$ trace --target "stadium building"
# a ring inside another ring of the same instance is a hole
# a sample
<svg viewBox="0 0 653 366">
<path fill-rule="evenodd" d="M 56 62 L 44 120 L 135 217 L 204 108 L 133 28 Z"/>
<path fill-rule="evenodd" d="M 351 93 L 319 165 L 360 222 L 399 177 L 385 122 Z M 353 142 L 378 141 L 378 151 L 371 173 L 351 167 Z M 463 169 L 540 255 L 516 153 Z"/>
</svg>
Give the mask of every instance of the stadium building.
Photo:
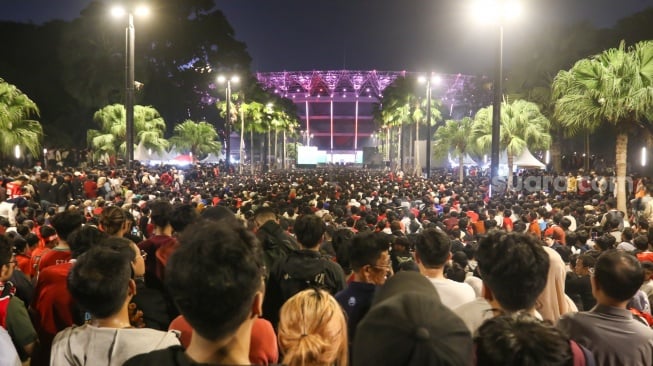
<svg viewBox="0 0 653 366">
<path fill-rule="evenodd" d="M 384 90 L 399 77 L 411 77 L 417 78 L 418 74 L 404 71 L 369 71 L 333 70 L 331 71 L 309 71 L 257 73 L 257 79 L 264 89 L 294 101 L 301 121 L 300 142 L 305 147 L 298 151 L 298 163 L 337 163 L 362 163 L 371 158 L 371 152 L 389 143 L 389 134 L 381 129 L 373 119 L 374 106 L 380 104 Z M 482 86 L 486 81 L 470 75 L 454 74 L 440 74 L 441 84 L 432 87 L 432 97 L 441 101 L 443 118 L 448 119 L 471 115 L 485 101 L 480 101 Z M 380 158 L 386 161 L 390 159 L 387 153 Z M 426 95 L 425 86 L 416 85 L 416 88 L 423 88 Z"/>
</svg>

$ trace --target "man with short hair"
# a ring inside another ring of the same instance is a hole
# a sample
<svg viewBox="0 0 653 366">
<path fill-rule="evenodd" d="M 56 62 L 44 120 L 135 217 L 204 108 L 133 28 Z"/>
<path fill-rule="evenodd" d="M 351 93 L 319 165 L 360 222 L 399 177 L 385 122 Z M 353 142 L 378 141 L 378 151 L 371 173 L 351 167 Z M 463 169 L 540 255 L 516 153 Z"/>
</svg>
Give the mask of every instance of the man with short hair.
<svg viewBox="0 0 653 366">
<path fill-rule="evenodd" d="M 590 276 L 594 269 L 596 260 L 592 255 L 586 254 L 582 254 L 577 258 L 575 267 L 574 268 L 574 274 L 568 274 L 565 283 L 565 292 L 576 304 L 579 310 L 591 310 L 597 302 L 593 295 L 590 280 Z"/>
<path fill-rule="evenodd" d="M 279 221 L 274 210 L 268 207 L 263 207 L 256 210 L 253 221 L 254 223 L 254 231 L 263 248 L 263 253 L 265 262 L 268 269 L 273 268 L 275 264 L 287 256 L 289 253 L 298 248 L 298 246 L 294 238 L 284 231 L 284 229 L 279 225 Z"/>
<path fill-rule="evenodd" d="M 610 250 L 605 252 L 598 258 L 591 281 L 593 294 L 597 301 L 597 305 L 590 311 L 568 314 L 563 316 L 558 323 L 558 327 L 569 334 L 571 339 L 592 351 L 596 359 L 598 365 L 653 365 L 653 330 L 634 318 L 632 313 L 627 309 L 627 305 L 630 300 L 638 291 L 643 282 L 644 272 L 638 260 L 630 254 L 616 250 Z"/>
<path fill-rule="evenodd" d="M 276 327 L 278 320 L 278 314 L 281 307 L 288 299 L 297 293 L 309 287 L 314 287 L 323 289 L 334 295 L 345 288 L 346 284 L 343 270 L 338 264 L 323 256 L 319 250 L 326 228 L 322 219 L 312 214 L 299 216 L 294 225 L 294 232 L 300 245 L 300 249 L 290 252 L 286 258 L 280 260 L 271 268 L 266 290 L 266 300 L 264 304 L 264 316 Z"/>
<path fill-rule="evenodd" d="M 384 284 L 389 274 L 393 274 L 388 245 L 391 238 L 388 234 L 367 232 L 358 234 L 352 239 L 349 251 L 350 261 L 354 274 L 354 279 L 345 290 L 339 292 L 334 296 L 347 315 L 348 333 L 350 348 L 350 359 L 354 351 L 351 347 L 354 338 L 357 325 L 370 308 L 375 291 L 377 287 Z"/>
<path fill-rule="evenodd" d="M 262 315 L 265 268 L 259 244 L 253 234 L 241 226 L 222 224 L 210 221 L 202 221 L 190 226 L 179 238 L 180 246 L 168 263 L 165 281 L 181 313 L 194 330 L 188 347 L 185 351 L 180 345 L 134 357 L 126 362 L 126 366 L 156 365 L 154 366 L 207 364 L 222 365 L 249 365 L 250 337 L 255 319 Z"/>
<path fill-rule="evenodd" d="M 134 277 L 133 261 L 140 261 L 139 266 L 144 266 L 139 249 L 128 239 L 111 237 L 98 244 L 79 257 L 72 268 L 67 280 L 70 293 L 78 305 L 90 315 L 90 319 L 85 325 L 68 327 L 57 334 L 53 341 L 50 361 L 52 365 L 65 364 L 90 364 L 121 365 L 132 356 L 180 344 L 175 333 L 143 328 L 133 328 L 130 322 L 129 305 L 136 293 L 136 285 Z"/>
<path fill-rule="evenodd" d="M 497 315 L 491 309 L 506 313 L 512 313 L 522 311 L 541 318 L 535 309 L 538 297 L 542 292 L 546 285 L 550 262 L 549 257 L 537 239 L 529 234 L 514 232 L 493 231 L 480 240 L 476 255 L 477 265 L 483 281 L 483 297 L 467 303 L 454 309 L 455 313 L 461 317 L 471 332 L 475 333 L 484 321 Z"/>
<path fill-rule="evenodd" d="M 451 241 L 447 234 L 438 228 L 428 228 L 417 234 L 415 246 L 416 248 L 416 262 L 421 274 L 425 276 L 432 282 L 438 293 L 443 304 L 451 309 L 471 301 L 475 299 L 475 293 L 472 287 L 465 283 L 458 282 L 448 279 L 444 275 L 444 267 L 447 262 L 451 260 Z"/>
</svg>

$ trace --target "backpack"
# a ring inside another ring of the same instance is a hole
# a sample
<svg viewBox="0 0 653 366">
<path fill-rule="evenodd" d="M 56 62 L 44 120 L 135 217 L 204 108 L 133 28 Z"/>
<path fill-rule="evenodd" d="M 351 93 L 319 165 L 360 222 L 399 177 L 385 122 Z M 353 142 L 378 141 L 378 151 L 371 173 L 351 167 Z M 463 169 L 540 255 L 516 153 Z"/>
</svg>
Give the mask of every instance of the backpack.
<svg viewBox="0 0 653 366">
<path fill-rule="evenodd" d="M 327 278 L 326 267 L 327 260 L 323 257 L 315 258 L 304 258 L 298 259 L 292 255 L 286 257 L 281 267 L 285 270 L 282 274 L 280 282 L 281 295 L 284 301 L 296 294 L 308 288 L 322 289 L 329 291 L 330 286 L 326 282 Z"/>
<path fill-rule="evenodd" d="M 278 262 L 282 260 L 288 256 L 293 250 L 297 249 L 295 245 L 288 239 L 281 239 L 273 235 L 266 235 L 261 241 L 264 253 L 263 252 L 265 264 L 269 270 Z"/>
</svg>

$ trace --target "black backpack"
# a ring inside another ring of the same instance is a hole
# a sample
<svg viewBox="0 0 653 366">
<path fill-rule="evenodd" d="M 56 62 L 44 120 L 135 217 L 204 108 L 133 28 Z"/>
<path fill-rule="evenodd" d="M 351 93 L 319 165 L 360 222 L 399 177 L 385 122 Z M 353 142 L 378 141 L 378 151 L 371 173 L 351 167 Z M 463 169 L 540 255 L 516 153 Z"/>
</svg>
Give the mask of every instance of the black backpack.
<svg viewBox="0 0 653 366">
<path fill-rule="evenodd" d="M 280 282 L 280 286 L 282 297 L 284 301 L 296 294 L 308 288 L 324 289 L 330 292 L 333 284 L 326 283 L 328 279 L 326 269 L 327 260 L 323 257 L 315 258 L 298 258 L 291 255 L 286 257 L 282 266 L 283 270 Z"/>
</svg>

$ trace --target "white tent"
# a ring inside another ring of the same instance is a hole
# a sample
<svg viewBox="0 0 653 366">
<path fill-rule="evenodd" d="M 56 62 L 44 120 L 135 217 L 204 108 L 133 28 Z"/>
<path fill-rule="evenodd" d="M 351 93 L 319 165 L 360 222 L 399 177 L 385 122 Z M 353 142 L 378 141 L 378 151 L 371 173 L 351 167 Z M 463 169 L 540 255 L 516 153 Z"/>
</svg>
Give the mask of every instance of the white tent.
<svg viewBox="0 0 653 366">
<path fill-rule="evenodd" d="M 466 166 L 476 166 L 478 165 L 467 153 L 463 158 L 463 165 Z M 448 158 L 450 166 L 455 167 L 457 167 L 459 162 L 459 158 L 453 158 L 450 153 L 448 157 Z"/>
<path fill-rule="evenodd" d="M 209 153 L 206 158 L 203 159 L 199 162 L 206 164 L 213 164 L 218 163 L 221 159 L 221 157 L 215 156 L 213 153 Z"/>
<path fill-rule="evenodd" d="M 513 164 L 515 167 L 524 168 L 530 168 L 545 169 L 546 165 L 533 156 L 527 147 L 526 147 L 520 156 L 515 158 Z"/>
<path fill-rule="evenodd" d="M 513 162 L 513 172 L 519 169 L 545 169 L 546 165 L 533 156 L 527 147 L 526 147 L 522 153 L 518 156 L 514 157 Z M 501 152 L 499 162 L 500 160 L 499 166 L 500 174 L 506 175 L 507 171 L 507 154 L 505 150 Z M 485 166 L 485 167 L 489 167 L 490 163 L 489 159 Z"/>
<path fill-rule="evenodd" d="M 148 151 L 144 146 L 142 142 L 137 146 L 137 147 L 134 152 L 134 160 L 141 161 L 150 161 L 151 159 L 151 155 Z"/>
</svg>

